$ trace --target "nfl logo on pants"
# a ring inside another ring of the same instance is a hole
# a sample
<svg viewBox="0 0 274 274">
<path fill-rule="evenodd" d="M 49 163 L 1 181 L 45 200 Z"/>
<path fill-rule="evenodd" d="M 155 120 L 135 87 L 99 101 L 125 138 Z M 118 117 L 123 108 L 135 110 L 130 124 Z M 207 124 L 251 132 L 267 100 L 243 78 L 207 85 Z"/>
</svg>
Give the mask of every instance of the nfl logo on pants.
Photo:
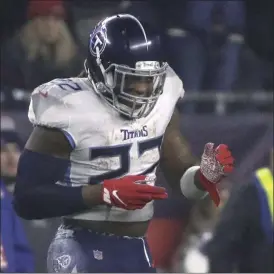
<svg viewBox="0 0 274 274">
<path fill-rule="evenodd" d="M 93 254 L 95 259 L 100 260 L 104 259 L 103 258 L 103 252 L 98 250 L 93 250 Z"/>
</svg>

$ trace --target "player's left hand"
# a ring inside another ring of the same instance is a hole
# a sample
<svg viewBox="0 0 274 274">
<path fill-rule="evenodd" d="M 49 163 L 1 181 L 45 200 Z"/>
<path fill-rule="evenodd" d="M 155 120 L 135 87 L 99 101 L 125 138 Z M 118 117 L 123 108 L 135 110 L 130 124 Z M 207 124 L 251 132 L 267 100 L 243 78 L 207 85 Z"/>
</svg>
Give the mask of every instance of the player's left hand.
<svg viewBox="0 0 274 274">
<path fill-rule="evenodd" d="M 216 186 L 224 177 L 228 175 L 233 171 L 234 167 L 234 159 L 230 150 L 227 145 L 223 144 L 218 145 L 215 149 L 213 143 L 207 143 L 205 146 L 200 166 L 200 181 L 202 185 L 209 193 L 216 205 L 219 205 L 220 199 Z"/>
</svg>

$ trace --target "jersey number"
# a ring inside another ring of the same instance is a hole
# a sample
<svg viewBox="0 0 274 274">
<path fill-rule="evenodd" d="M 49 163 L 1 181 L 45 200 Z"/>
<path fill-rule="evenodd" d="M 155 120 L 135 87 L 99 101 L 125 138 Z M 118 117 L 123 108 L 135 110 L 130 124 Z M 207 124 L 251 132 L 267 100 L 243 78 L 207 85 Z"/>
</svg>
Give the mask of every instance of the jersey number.
<svg viewBox="0 0 274 274">
<path fill-rule="evenodd" d="M 82 90 L 82 89 L 79 84 L 74 82 L 70 79 L 57 79 L 53 81 L 62 89 L 65 90 L 71 89 L 75 91 L 79 91 Z"/>
<path fill-rule="evenodd" d="M 91 176 L 89 180 L 89 184 L 94 184 L 100 182 L 104 180 L 117 178 L 122 176 L 129 172 L 130 164 L 130 151 L 132 144 L 125 144 L 123 145 L 108 147 L 90 148 L 90 160 L 94 160 L 100 157 L 120 157 L 120 168 L 97 176 Z M 160 154 L 161 143 L 162 145 L 163 136 L 143 141 L 138 143 L 138 154 L 140 158 L 145 152 L 153 149 L 157 147 Z M 150 167 L 139 175 L 144 175 L 152 172 L 156 168 L 160 161 L 157 161 Z"/>
</svg>

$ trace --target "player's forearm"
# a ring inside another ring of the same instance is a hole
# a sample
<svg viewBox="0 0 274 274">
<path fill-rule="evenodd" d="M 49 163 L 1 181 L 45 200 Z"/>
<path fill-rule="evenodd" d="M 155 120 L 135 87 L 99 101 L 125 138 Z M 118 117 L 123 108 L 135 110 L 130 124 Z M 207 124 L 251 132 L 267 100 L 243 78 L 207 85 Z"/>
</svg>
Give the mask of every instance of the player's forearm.
<svg viewBox="0 0 274 274">
<path fill-rule="evenodd" d="M 22 193 L 15 195 L 14 203 L 14 207 L 16 211 L 19 216 L 25 219 L 43 219 L 63 216 L 72 214 L 86 210 L 91 207 L 95 205 L 100 204 L 102 200 L 99 193 L 99 185 L 86 187 L 66 187 L 58 185 L 51 185 L 49 186 L 41 186 L 26 190 Z M 88 197 L 86 193 L 94 193 Z"/>
<path fill-rule="evenodd" d="M 171 138 L 165 141 L 163 147 L 163 154 L 160 165 L 165 177 L 167 181 L 174 193 L 184 196 L 191 199 L 199 199 L 204 197 L 207 193 L 202 185 L 201 180 L 201 174 L 199 166 L 197 164 L 197 160 L 191 153 L 189 148 L 187 144 L 180 134 L 175 134 L 175 138 Z"/>
<path fill-rule="evenodd" d="M 167 181 L 173 192 L 182 195 L 182 194 L 188 198 L 199 198 L 204 197 L 206 193 L 204 188 L 201 183 L 201 176 L 199 166 L 195 165 L 195 163 L 194 163 L 186 166 L 187 165 L 182 165 L 181 168 L 168 168 L 168 166 L 166 166 L 162 165 L 162 170 Z"/>
<path fill-rule="evenodd" d="M 172 167 L 172 165 L 169 165 L 166 163 L 161 162 L 160 165 L 161 171 L 162 171 L 167 182 L 173 192 L 181 195 L 180 186 L 180 180 L 187 169 L 193 165 L 185 166 L 183 167 L 179 169 L 179 168 Z"/>
<path fill-rule="evenodd" d="M 82 187 L 82 193 L 81 191 L 83 202 L 84 200 L 84 204 L 89 208 L 103 203 L 102 196 L 102 184 L 97 184 L 99 185 L 87 185 Z"/>
<path fill-rule="evenodd" d="M 199 166 L 197 166 L 198 161 L 193 155 L 187 141 L 183 137 L 180 131 L 180 114 L 176 109 L 167 128 L 162 146 L 162 152 L 160 165 L 163 172 L 170 186 L 175 193 L 182 195 L 182 194 L 188 198 L 200 198 L 205 196 L 206 192 L 203 187 L 201 183 L 201 175 L 200 171 Z"/>
<path fill-rule="evenodd" d="M 63 176 L 67 168 L 67 160 L 55 158 L 48 155 L 44 155 L 26 150 L 22 154 L 19 161 L 16 185 L 14 195 L 14 207 L 18 215 L 25 219 L 40 219 L 56 217 L 73 214 L 87 209 L 102 202 L 101 195 L 101 186 L 97 185 L 84 187 L 69 187 L 56 184 L 57 182 L 62 180 Z"/>
</svg>

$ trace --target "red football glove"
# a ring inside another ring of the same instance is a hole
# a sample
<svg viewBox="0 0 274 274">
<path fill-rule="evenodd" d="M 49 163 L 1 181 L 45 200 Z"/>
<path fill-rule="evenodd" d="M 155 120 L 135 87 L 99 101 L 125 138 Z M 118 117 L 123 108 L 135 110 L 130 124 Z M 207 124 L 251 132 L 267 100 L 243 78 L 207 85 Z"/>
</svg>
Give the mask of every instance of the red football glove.
<svg viewBox="0 0 274 274">
<path fill-rule="evenodd" d="M 102 198 L 104 202 L 110 205 L 129 210 L 141 209 L 149 202 L 153 200 L 158 200 L 167 198 L 167 193 L 165 188 L 148 185 L 143 183 L 149 180 L 147 176 L 141 175 L 134 176 L 128 176 L 121 178 L 117 179 L 105 180 L 103 184 Z"/>
<path fill-rule="evenodd" d="M 208 143 L 205 145 L 204 154 L 203 152 L 200 168 L 200 181 L 202 185 L 209 193 L 212 199 L 218 207 L 220 200 L 218 191 L 215 185 L 220 182 L 223 178 L 233 171 L 234 167 L 234 159 L 227 145 L 221 144 L 215 149 L 213 143 Z"/>
</svg>

